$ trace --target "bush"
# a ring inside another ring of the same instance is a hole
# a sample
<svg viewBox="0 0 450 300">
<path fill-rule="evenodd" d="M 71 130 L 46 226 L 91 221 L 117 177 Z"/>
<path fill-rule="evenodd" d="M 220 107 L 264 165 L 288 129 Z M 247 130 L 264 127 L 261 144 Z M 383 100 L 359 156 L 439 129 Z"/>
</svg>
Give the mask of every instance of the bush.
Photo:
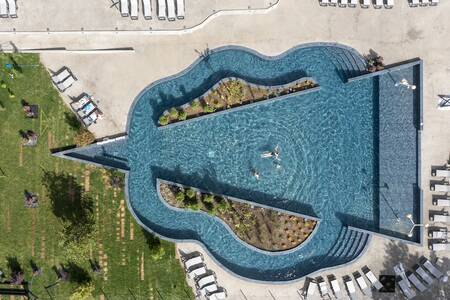
<svg viewBox="0 0 450 300">
<path fill-rule="evenodd" d="M 9 90 L 9 98 L 15 98 L 15 95 L 13 91 Z"/>
<path fill-rule="evenodd" d="M 8 88 L 7 87 L 7 84 L 2 80 L 0 83 L 0 87 L 4 89 Z"/>
<path fill-rule="evenodd" d="M 185 199 L 185 195 L 184 192 L 181 191 L 177 193 L 176 196 L 176 200 L 178 203 L 182 203 Z"/>
<path fill-rule="evenodd" d="M 211 204 L 214 202 L 214 195 L 208 194 L 210 195 L 204 195 L 203 198 L 203 202 Z"/>
<path fill-rule="evenodd" d="M 164 115 L 160 117 L 159 120 L 159 124 L 163 126 L 168 124 L 169 122 L 169 120 L 167 116 Z"/>
<path fill-rule="evenodd" d="M 194 109 L 198 108 L 200 106 L 200 102 L 197 100 L 195 100 L 191 102 L 190 106 Z"/>
<path fill-rule="evenodd" d="M 187 113 L 184 111 L 180 111 L 179 114 L 178 119 L 181 120 L 186 120 L 187 116 Z"/>
<path fill-rule="evenodd" d="M 74 140 L 74 141 L 77 147 L 80 147 L 88 145 L 94 142 L 95 138 L 93 134 L 89 131 L 85 129 L 82 129 L 75 135 Z"/>
<path fill-rule="evenodd" d="M 203 111 L 206 113 L 213 113 L 215 110 L 215 108 L 209 105 L 205 105 L 204 107 L 203 105 Z"/>
<path fill-rule="evenodd" d="M 170 117 L 174 119 L 177 119 L 179 116 L 179 111 L 175 108 L 171 108 L 169 112 Z"/>
<path fill-rule="evenodd" d="M 191 199 L 195 197 L 196 193 L 193 189 L 188 189 L 186 192 L 186 196 Z"/>
<path fill-rule="evenodd" d="M 187 205 L 186 204 L 186 208 L 187 208 L 191 210 L 198 211 L 199 209 L 199 204 L 197 203 L 191 203 Z"/>
</svg>

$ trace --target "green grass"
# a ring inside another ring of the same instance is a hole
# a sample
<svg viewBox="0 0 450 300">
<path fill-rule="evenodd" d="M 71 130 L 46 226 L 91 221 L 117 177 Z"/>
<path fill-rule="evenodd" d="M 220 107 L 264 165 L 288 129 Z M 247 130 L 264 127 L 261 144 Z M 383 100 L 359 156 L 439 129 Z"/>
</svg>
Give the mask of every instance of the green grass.
<svg viewBox="0 0 450 300">
<path fill-rule="evenodd" d="M 69 262 L 61 246 L 62 221 L 55 215 L 61 207 L 66 210 L 74 208 L 70 204 L 76 190 L 92 199 L 96 224 L 95 245 L 91 247 L 89 255 L 77 266 L 87 271 L 95 286 L 94 295 L 96 299 L 192 299 L 194 295 L 186 283 L 185 278 L 179 263 L 175 258 L 175 250 L 173 244 L 167 242 L 155 240 L 151 235 L 145 234 L 126 209 L 120 210 L 125 196 L 122 190 L 110 188 L 108 173 L 102 169 L 52 157 L 49 150 L 73 144 L 73 137 L 79 129 L 70 111 L 62 102 L 57 91 L 53 88 L 48 73 L 40 63 L 37 55 L 25 55 L 15 54 L 12 58 L 7 55 L 0 55 L 0 79 L 6 83 L 8 89 L 0 88 L 0 255 L 0 269 L 9 277 L 10 272 L 8 264 L 17 260 L 23 270 L 31 291 L 41 299 L 67 299 L 78 286 L 76 282 L 62 282 L 50 288 L 44 288 L 57 281 L 57 275 L 51 268 L 60 264 L 67 266 Z M 58 199 L 51 195 L 41 181 L 45 171 L 69 179 L 67 187 L 63 185 Z M 22 148 L 19 130 L 31 130 L 39 135 L 38 147 L 30 148 Z M 30 103 L 39 105 L 40 115 L 38 119 L 25 119 L 20 101 L 23 99 Z M 24 208 L 24 189 L 39 195 L 39 207 L 35 209 Z M 22 66 L 22 73 L 18 72 L 15 78 L 11 79 L 5 66 L 12 59 Z M 103 264 L 103 274 L 95 275 L 90 268 L 89 259 L 97 260 Z M 43 275 L 32 278 L 30 260 L 43 269 Z M 160 241 L 164 254 L 158 256 L 155 247 Z M 8 88 L 14 93 L 16 98 L 10 98 Z"/>
</svg>

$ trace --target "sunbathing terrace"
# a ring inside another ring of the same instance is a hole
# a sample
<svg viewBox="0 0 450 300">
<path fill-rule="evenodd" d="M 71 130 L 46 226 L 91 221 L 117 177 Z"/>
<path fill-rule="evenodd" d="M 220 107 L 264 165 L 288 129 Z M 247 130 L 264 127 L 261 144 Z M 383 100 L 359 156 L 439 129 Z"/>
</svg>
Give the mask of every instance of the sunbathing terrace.
<svg viewBox="0 0 450 300">
<path fill-rule="evenodd" d="M 80 39 L 78 34 L 68 35 L 55 34 L 34 36 L 28 35 L 7 36 L 21 49 L 56 47 L 90 50 L 131 46 L 137 51 L 130 54 L 100 55 L 93 51 L 83 53 L 66 51 L 46 53 L 42 55 L 43 61 L 51 68 L 55 70 L 66 64 L 78 75 L 79 81 L 72 89 L 71 96 L 75 96 L 86 90 L 97 95 L 106 117 L 91 129 L 100 137 L 125 131 L 126 116 L 123 112 L 128 111 L 134 98 L 148 83 L 181 71 L 199 56 L 195 49 L 204 49 L 207 45 L 212 48 L 232 44 L 243 45 L 268 55 L 276 55 L 300 43 L 315 41 L 338 41 L 356 48 L 360 53 L 366 53 L 371 47 L 384 56 L 387 63 L 402 61 L 406 58 L 421 57 L 424 62 L 424 114 L 424 126 L 421 146 L 422 166 L 422 183 L 429 184 L 430 165 L 441 165 L 448 157 L 450 137 L 441 130 L 450 126 L 448 112 L 436 110 L 436 94 L 448 94 L 448 79 L 450 67 L 447 55 L 450 48 L 450 40 L 446 37 L 450 29 L 445 17 L 450 9 L 450 3 L 442 1 L 438 8 L 409 9 L 406 1 L 397 1 L 393 10 L 324 9 L 315 1 L 281 1 L 275 9 L 266 14 L 247 16 L 224 16 L 213 20 L 208 25 L 191 34 L 176 36 L 158 36 L 144 41 L 140 35 L 122 35 L 120 39 L 112 39 L 107 35 L 87 35 Z M 223 270 L 208 257 L 208 263 L 215 271 L 232 296 L 237 299 L 266 299 L 296 297 L 298 285 L 271 285 L 245 282 Z M 383 238 L 373 237 L 365 254 L 352 265 L 332 270 L 338 276 L 348 274 L 367 263 L 377 275 L 380 271 L 393 272 L 387 269 L 399 260 L 390 260 L 392 243 Z M 397 259 L 405 258 L 405 253 L 430 255 L 426 244 L 422 247 L 409 246 L 401 247 L 395 243 L 395 248 L 402 253 Z M 424 219 L 428 219 L 428 210 L 431 206 L 431 193 L 424 190 Z M 198 245 L 190 243 L 180 243 L 178 247 L 189 250 L 201 250 Z M 111 84 L 111 77 L 121 78 L 120 83 Z M 229 28 L 239 33 L 230 35 Z M 307 26 L 308 30 L 300 30 L 301 26 Z M 176 52 L 176 56 L 166 55 Z"/>
</svg>

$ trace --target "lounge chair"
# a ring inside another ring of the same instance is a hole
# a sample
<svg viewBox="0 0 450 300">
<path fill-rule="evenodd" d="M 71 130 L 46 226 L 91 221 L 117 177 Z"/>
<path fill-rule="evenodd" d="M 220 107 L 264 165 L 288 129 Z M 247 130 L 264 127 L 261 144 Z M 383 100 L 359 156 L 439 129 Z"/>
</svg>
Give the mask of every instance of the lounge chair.
<svg viewBox="0 0 450 300">
<path fill-rule="evenodd" d="M 383 0 L 375 0 L 374 3 L 374 8 L 377 9 L 381 9 L 383 6 Z"/>
<path fill-rule="evenodd" d="M 158 4 L 158 8 L 157 13 L 159 21 L 160 20 L 165 20 L 166 18 L 166 0 L 157 0 Z"/>
<path fill-rule="evenodd" d="M 70 104 L 73 110 L 76 111 L 80 110 L 81 109 L 87 104 L 92 101 L 91 100 L 87 95 L 84 95 L 82 98 L 77 101 L 73 102 Z"/>
<path fill-rule="evenodd" d="M 201 256 L 195 256 L 185 261 L 184 264 L 186 270 L 190 269 L 193 266 L 198 264 L 203 263 L 203 257 Z"/>
<path fill-rule="evenodd" d="M 12 18 L 17 18 L 17 5 L 16 0 L 7 0 L 9 12 L 9 16 Z"/>
<path fill-rule="evenodd" d="M 79 110 L 78 109 L 77 114 L 81 117 L 79 118 L 84 118 L 86 117 L 96 110 L 97 108 L 95 104 L 91 102 L 90 102 L 84 106 Z"/>
<path fill-rule="evenodd" d="M 203 275 L 207 273 L 207 269 L 205 268 L 205 264 L 202 263 L 194 266 L 190 269 L 189 269 L 187 274 L 190 279 L 194 279 L 196 277 Z"/>
<path fill-rule="evenodd" d="M 363 0 L 361 4 L 361 7 L 364 8 L 369 8 L 370 6 L 370 4 L 371 0 Z"/>
<path fill-rule="evenodd" d="M 203 289 L 198 290 L 199 294 L 203 296 L 207 295 L 206 294 L 214 292 L 218 290 L 218 288 L 217 284 L 213 283 L 208 285 L 207 285 L 202 288 Z"/>
<path fill-rule="evenodd" d="M 329 297 L 330 297 L 327 284 L 323 278 L 321 277 L 317 277 L 316 280 L 318 284 L 319 290 L 320 293 L 322 298 Z"/>
<path fill-rule="evenodd" d="M 338 0 L 330 0 L 330 1 L 329 5 L 332 6 L 336 6 L 338 2 Z"/>
<path fill-rule="evenodd" d="M 97 121 L 98 117 L 99 118 L 97 113 L 95 111 L 86 117 L 82 119 L 83 124 L 87 127 L 88 127 Z"/>
<path fill-rule="evenodd" d="M 209 274 L 211 275 L 207 275 L 203 277 L 202 277 L 196 281 L 196 285 L 197 289 L 201 289 L 207 285 L 211 284 L 212 283 L 216 283 L 216 276 L 213 274 Z"/>
<path fill-rule="evenodd" d="M 226 291 L 217 291 L 207 295 L 206 298 L 209 300 L 220 300 L 225 299 L 227 298 L 227 294 Z"/>
<path fill-rule="evenodd" d="M 410 4 L 409 2 L 410 7 L 417 7 L 419 4 L 419 0 L 410 0 Z"/>
<path fill-rule="evenodd" d="M 443 177 L 450 177 L 450 170 L 444 169 L 445 170 L 441 169 L 434 169 L 436 170 L 432 170 L 432 176 Z"/>
<path fill-rule="evenodd" d="M 371 283 L 375 288 L 378 292 L 382 287 L 383 289 L 383 286 L 370 269 L 366 266 L 365 265 L 362 269 L 362 270 L 364 274 Z"/>
<path fill-rule="evenodd" d="M 342 292 L 339 283 L 335 277 L 334 274 L 331 279 L 329 281 L 334 294 L 337 300 L 338 299 L 342 299 Z"/>
<path fill-rule="evenodd" d="M 72 86 L 72 84 L 76 81 L 74 77 L 73 76 L 69 76 L 63 81 L 57 84 L 56 85 L 58 89 L 62 92 L 63 92 Z"/>
<path fill-rule="evenodd" d="M 450 217 L 447 212 L 444 212 L 441 214 L 430 215 L 430 221 L 444 223 L 450 223 Z"/>
<path fill-rule="evenodd" d="M 430 5 L 431 6 L 435 6 L 439 4 L 439 0 L 431 0 Z"/>
<path fill-rule="evenodd" d="M 386 0 L 385 7 L 387 9 L 392 9 L 394 6 L 394 0 Z"/>
<path fill-rule="evenodd" d="M 58 73 L 53 76 L 52 77 L 52 81 L 56 84 L 57 84 L 63 81 L 68 78 L 71 74 L 67 68 L 65 68 Z"/>
<path fill-rule="evenodd" d="M 450 110 L 450 96 L 439 95 L 438 104 L 438 109 L 441 110 Z"/>
<path fill-rule="evenodd" d="M 151 1 L 149 0 L 142 0 L 143 14 L 145 19 L 147 20 L 151 20 L 152 18 L 152 14 Z"/>
<path fill-rule="evenodd" d="M 352 8 L 355 8 L 357 6 L 358 0 L 350 0 L 348 6 Z"/>
<path fill-rule="evenodd" d="M 176 19 L 175 2 L 175 0 L 167 0 L 167 17 L 169 21 L 175 21 Z"/>
<path fill-rule="evenodd" d="M 421 266 L 417 265 L 416 264 L 415 271 L 419 276 L 427 285 L 431 285 L 434 281 L 435 280 L 428 275 L 428 274 Z"/>
<path fill-rule="evenodd" d="M 345 285 L 348 293 L 348 295 L 351 300 L 355 300 L 356 298 L 356 290 L 354 284 L 352 280 L 349 276 L 346 276 L 344 280 Z"/>
<path fill-rule="evenodd" d="M 313 280 L 308 280 L 307 283 L 308 287 L 307 285 L 306 291 L 304 295 L 305 300 L 310 299 L 316 297 L 316 296 L 318 292 L 318 287 L 317 282 L 316 282 Z"/>
<path fill-rule="evenodd" d="M 421 260 L 422 265 L 426 268 L 425 269 L 429 271 L 435 278 L 440 279 L 444 274 L 431 263 L 427 258 L 423 257 Z"/>
<path fill-rule="evenodd" d="M 450 186 L 448 182 L 444 182 L 444 184 L 435 184 L 430 186 L 430 190 L 432 191 L 441 192 L 450 192 Z"/>
<path fill-rule="evenodd" d="M 176 0 L 176 14 L 178 19 L 184 19 L 185 17 L 185 1 L 183 0 Z"/>
<path fill-rule="evenodd" d="M 124 17 L 128 17 L 129 15 L 129 5 L 128 0 L 120 0 L 120 8 L 121 16 Z"/>
<path fill-rule="evenodd" d="M 137 20 L 138 18 L 138 13 L 139 9 L 138 0 L 129 0 L 130 2 L 130 16 L 132 20 Z"/>
<path fill-rule="evenodd" d="M 369 296 L 371 299 L 372 297 L 372 292 L 371 290 L 360 273 L 355 271 L 354 276 L 357 283 L 364 295 Z"/>
<path fill-rule="evenodd" d="M 433 202 L 433 205 L 437 206 L 446 207 L 450 207 L 450 199 L 433 199 L 432 204 Z"/>
<path fill-rule="evenodd" d="M 420 6 L 427 6 L 429 4 L 429 0 L 421 0 L 420 2 Z"/>
<path fill-rule="evenodd" d="M 343 8 L 347 6 L 348 2 L 348 0 L 340 0 L 339 3 L 339 7 L 342 7 Z"/>
<path fill-rule="evenodd" d="M 450 251 L 450 243 L 446 242 L 435 242 L 437 243 L 433 243 L 430 245 L 430 249 L 434 251 Z"/>
<path fill-rule="evenodd" d="M 414 286 L 418 291 L 423 292 L 428 288 L 417 278 L 417 277 L 414 273 L 410 272 L 408 272 L 407 275 L 408 279 Z"/>
<path fill-rule="evenodd" d="M 447 228 L 438 228 L 440 229 L 431 230 L 429 231 L 428 236 L 433 239 L 447 239 L 448 237 L 448 233 Z"/>
<path fill-rule="evenodd" d="M 319 4 L 322 6 L 326 6 L 331 2 L 328 0 L 320 0 Z"/>
<path fill-rule="evenodd" d="M 407 299 L 411 299 L 415 297 L 416 296 L 416 292 L 409 287 L 407 281 L 404 280 L 406 279 L 401 279 L 398 283 L 399 286 L 402 292 Z"/>
<path fill-rule="evenodd" d="M 9 17 L 8 16 L 7 1 L 5 0 L 0 0 L 0 17 L 7 18 L 5 17 Z"/>
</svg>

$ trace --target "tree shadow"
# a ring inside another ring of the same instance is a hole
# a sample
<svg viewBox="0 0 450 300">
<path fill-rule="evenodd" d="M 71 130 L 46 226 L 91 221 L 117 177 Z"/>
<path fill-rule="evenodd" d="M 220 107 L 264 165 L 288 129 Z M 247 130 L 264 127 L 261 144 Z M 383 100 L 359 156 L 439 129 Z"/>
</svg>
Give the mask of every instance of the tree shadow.
<svg viewBox="0 0 450 300">
<path fill-rule="evenodd" d="M 65 122 L 69 125 L 71 129 L 76 130 L 82 129 L 81 128 L 81 124 L 77 117 L 72 113 L 70 112 L 64 112 L 64 118 Z"/>
<path fill-rule="evenodd" d="M 75 283 L 80 284 L 84 284 L 88 283 L 92 281 L 92 277 L 90 276 L 88 271 L 73 262 L 68 262 L 64 267 L 64 268 L 70 275 L 69 281 Z"/>
<path fill-rule="evenodd" d="M 161 246 L 161 240 L 153 234 L 147 231 L 143 228 L 142 227 L 142 231 L 147 244 L 150 250 L 154 251 L 158 250 Z"/>
<path fill-rule="evenodd" d="M 6 259 L 7 263 L 7 267 L 10 271 L 12 276 L 16 276 L 15 275 L 23 272 L 23 270 L 19 262 L 18 261 L 17 257 L 7 257 Z"/>
</svg>

